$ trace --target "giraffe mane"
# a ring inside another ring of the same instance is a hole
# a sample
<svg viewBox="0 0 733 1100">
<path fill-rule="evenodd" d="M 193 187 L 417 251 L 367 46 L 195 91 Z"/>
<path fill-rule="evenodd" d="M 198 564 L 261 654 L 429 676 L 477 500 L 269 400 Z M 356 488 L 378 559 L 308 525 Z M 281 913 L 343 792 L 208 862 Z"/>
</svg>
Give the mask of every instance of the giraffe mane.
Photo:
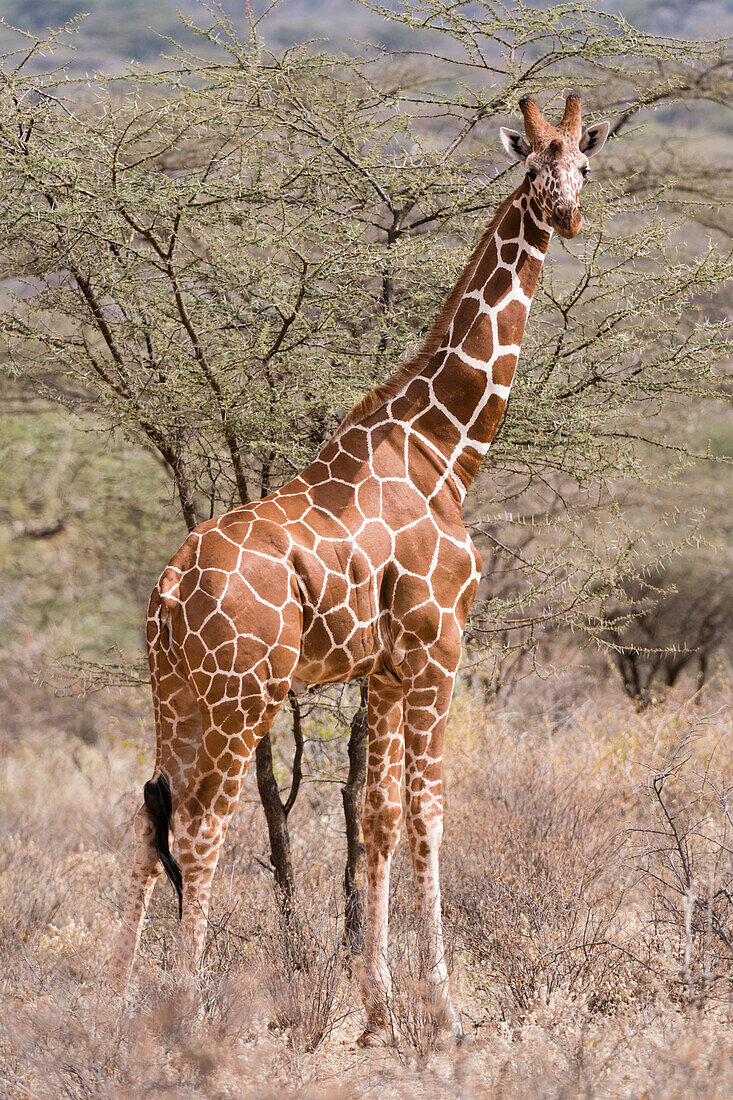
<svg viewBox="0 0 733 1100">
<path fill-rule="evenodd" d="M 518 188 L 501 203 L 472 253 L 466 266 L 442 307 L 438 316 L 431 326 L 421 348 L 413 358 L 402 364 L 392 376 L 365 394 L 355 405 L 343 420 L 331 438 L 335 439 L 347 428 L 363 421 L 398 394 L 407 383 L 424 369 L 438 349 L 447 328 L 454 316 L 468 284 L 473 276 L 489 239 L 493 236 L 501 219 L 515 198 L 520 188 Z"/>
</svg>

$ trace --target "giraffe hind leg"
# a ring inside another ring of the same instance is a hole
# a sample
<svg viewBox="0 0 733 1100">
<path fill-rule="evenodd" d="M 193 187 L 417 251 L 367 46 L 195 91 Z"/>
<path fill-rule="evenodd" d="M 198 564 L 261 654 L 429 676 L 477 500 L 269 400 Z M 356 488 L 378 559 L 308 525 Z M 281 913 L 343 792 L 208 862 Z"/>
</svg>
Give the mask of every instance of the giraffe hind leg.
<svg viewBox="0 0 733 1100">
<path fill-rule="evenodd" d="M 240 699 L 246 699 L 246 704 L 233 700 L 215 707 L 217 717 L 205 724 L 200 752 L 184 798 L 177 810 L 177 839 L 182 875 L 183 909 L 180 949 L 181 972 L 187 976 L 195 975 L 200 965 L 204 949 L 212 884 L 223 842 L 231 819 L 239 799 L 241 788 L 257 744 L 267 732 L 288 689 L 294 661 L 289 650 L 279 657 L 286 666 L 282 674 L 266 685 L 253 673 L 243 674 Z M 278 655 L 270 654 L 274 664 L 278 664 Z"/>
<path fill-rule="evenodd" d="M 153 778 L 145 785 L 142 805 L 135 816 L 133 865 L 122 921 L 106 983 L 111 991 L 122 994 L 128 985 L 148 905 L 161 870 L 165 870 L 179 894 L 179 914 L 181 910 L 181 887 L 180 868 L 170 852 L 169 836 L 173 813 L 184 795 L 196 762 L 202 738 L 202 721 L 198 703 L 175 652 L 170 625 L 160 613 L 161 608 L 157 592 L 153 594 L 148 622 L 148 641 L 157 741 L 156 764 Z"/>
<path fill-rule="evenodd" d="M 154 826 L 147 809 L 144 805 L 136 813 L 134 823 L 134 853 L 133 866 L 123 916 L 107 978 L 107 988 L 114 994 L 122 995 L 127 989 L 146 911 L 160 870 L 154 839 Z"/>
</svg>

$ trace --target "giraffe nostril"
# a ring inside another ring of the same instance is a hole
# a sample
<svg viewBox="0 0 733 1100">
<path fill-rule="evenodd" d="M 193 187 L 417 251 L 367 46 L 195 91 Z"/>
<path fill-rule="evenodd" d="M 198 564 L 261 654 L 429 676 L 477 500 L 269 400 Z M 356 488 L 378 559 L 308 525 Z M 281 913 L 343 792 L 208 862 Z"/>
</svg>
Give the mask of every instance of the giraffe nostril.
<svg viewBox="0 0 733 1100">
<path fill-rule="evenodd" d="M 569 216 L 570 212 L 570 207 L 564 203 L 556 203 L 553 210 L 554 216 L 559 219 L 563 219 Z"/>
</svg>

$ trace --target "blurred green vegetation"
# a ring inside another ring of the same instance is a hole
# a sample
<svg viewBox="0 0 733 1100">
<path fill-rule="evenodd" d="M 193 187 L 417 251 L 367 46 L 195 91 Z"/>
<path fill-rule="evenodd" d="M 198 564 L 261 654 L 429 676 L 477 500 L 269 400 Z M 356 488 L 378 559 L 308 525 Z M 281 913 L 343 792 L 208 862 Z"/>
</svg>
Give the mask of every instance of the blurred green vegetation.
<svg viewBox="0 0 733 1100">
<path fill-rule="evenodd" d="M 93 418 L 70 416 L 49 405 L 38 404 L 31 410 L 15 407 L 10 395 L 10 412 L 0 418 L 0 509 L 5 521 L 0 528 L 0 568 L 4 580 L 0 605 L 5 653 L 32 639 L 48 661 L 72 651 L 91 660 L 118 649 L 138 657 L 143 639 L 145 602 L 170 548 L 183 537 L 184 528 L 171 505 L 171 483 L 162 466 L 150 455 L 101 427 Z"/>
</svg>

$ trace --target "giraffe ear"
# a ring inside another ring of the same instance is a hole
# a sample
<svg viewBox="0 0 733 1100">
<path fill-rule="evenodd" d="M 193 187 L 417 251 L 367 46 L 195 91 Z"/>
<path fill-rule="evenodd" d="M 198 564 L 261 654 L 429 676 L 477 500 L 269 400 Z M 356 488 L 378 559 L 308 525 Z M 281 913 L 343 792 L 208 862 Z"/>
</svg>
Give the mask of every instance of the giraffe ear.
<svg viewBox="0 0 733 1100">
<path fill-rule="evenodd" d="M 523 135 L 517 131 L 502 127 L 499 130 L 500 139 L 504 148 L 509 155 L 519 160 L 524 161 L 531 151 L 531 147 Z"/>
<path fill-rule="evenodd" d="M 607 139 L 610 129 L 610 123 L 606 121 L 592 125 L 586 129 L 581 138 L 579 144 L 579 150 L 584 153 L 590 158 L 600 151 Z"/>
</svg>

